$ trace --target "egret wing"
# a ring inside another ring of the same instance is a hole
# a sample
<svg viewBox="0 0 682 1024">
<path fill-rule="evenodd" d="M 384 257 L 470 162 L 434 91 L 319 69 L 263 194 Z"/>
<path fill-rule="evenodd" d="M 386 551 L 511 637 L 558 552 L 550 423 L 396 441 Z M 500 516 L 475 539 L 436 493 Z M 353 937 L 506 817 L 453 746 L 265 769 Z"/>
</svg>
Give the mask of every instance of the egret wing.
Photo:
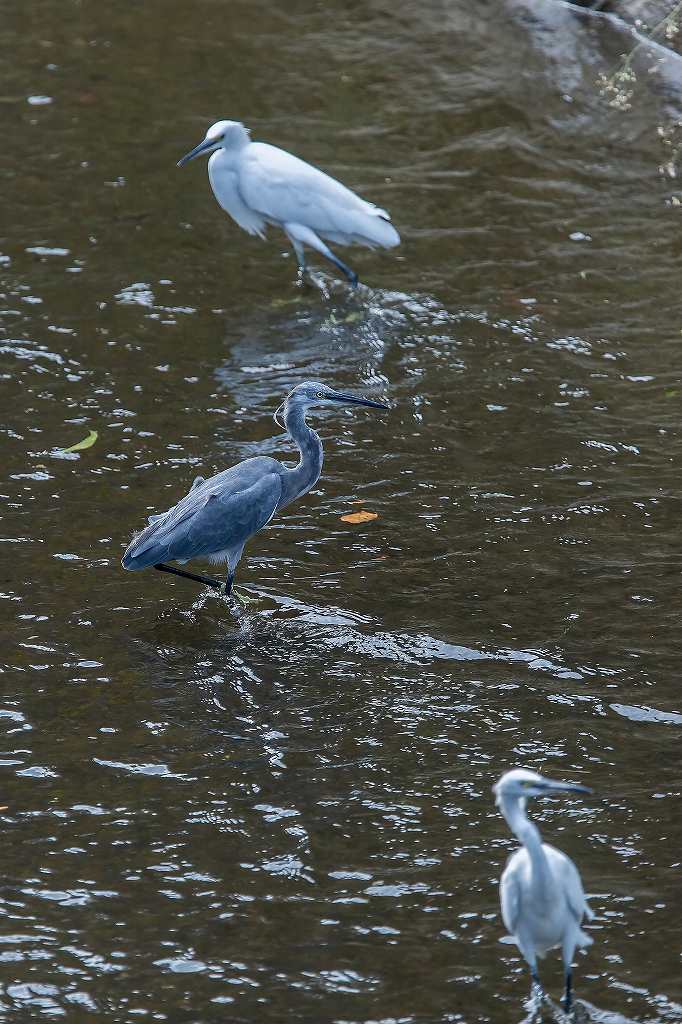
<svg viewBox="0 0 682 1024">
<path fill-rule="evenodd" d="M 586 899 L 580 875 L 575 865 L 569 858 L 565 856 L 564 881 L 564 889 L 568 906 L 577 923 L 581 924 L 585 916 L 589 921 L 595 916 Z"/>
<path fill-rule="evenodd" d="M 500 897 L 501 911 L 504 924 L 510 934 L 515 935 L 519 920 L 521 909 L 521 887 L 519 881 L 519 874 L 520 866 L 515 853 L 509 860 L 500 880 Z"/>
<path fill-rule="evenodd" d="M 289 223 L 301 224 L 323 235 L 343 235 L 370 238 L 380 227 L 376 220 L 391 220 L 387 212 L 362 199 L 340 182 L 289 153 L 264 143 L 253 143 L 247 150 L 239 170 L 239 191 L 246 205 L 271 221 L 282 224 Z M 386 244 L 381 237 L 376 238 L 377 244 Z M 398 234 L 391 227 L 391 237 Z"/>
<path fill-rule="evenodd" d="M 225 493 L 218 485 L 219 476 L 196 487 L 162 518 L 150 524 L 130 545 L 123 559 L 124 567 L 139 569 L 166 560 L 186 561 L 195 558 L 209 557 L 222 552 L 240 551 L 248 539 L 265 526 L 275 513 L 281 494 L 281 480 L 277 473 L 267 472 L 252 483 Z"/>
</svg>

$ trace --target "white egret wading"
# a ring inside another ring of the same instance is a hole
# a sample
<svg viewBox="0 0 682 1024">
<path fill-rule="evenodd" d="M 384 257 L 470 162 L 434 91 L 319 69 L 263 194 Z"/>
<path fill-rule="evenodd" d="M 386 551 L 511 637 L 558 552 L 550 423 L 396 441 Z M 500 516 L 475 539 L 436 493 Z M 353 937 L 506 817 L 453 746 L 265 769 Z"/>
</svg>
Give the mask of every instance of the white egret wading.
<svg viewBox="0 0 682 1024">
<path fill-rule="evenodd" d="M 321 438 L 306 424 L 306 413 L 310 406 L 327 402 L 387 409 L 385 404 L 343 393 L 317 382 L 307 382 L 293 388 L 275 414 L 275 421 L 284 426 L 300 452 L 299 464 L 291 468 L 270 457 L 261 456 L 248 459 L 207 479 L 197 477 L 187 495 L 165 513 L 149 516 L 149 525 L 131 542 L 122 559 L 123 568 L 130 570 L 139 570 L 149 567 L 189 578 L 216 588 L 222 588 L 221 582 L 209 577 L 189 573 L 163 563 L 167 561 L 185 562 L 197 558 L 227 563 L 226 592 L 230 595 L 237 565 L 248 540 L 267 525 L 277 512 L 312 488 L 320 476 L 323 459 Z"/>
<path fill-rule="evenodd" d="M 526 802 L 529 797 L 550 795 L 554 793 L 591 793 L 589 789 L 580 785 L 551 781 L 527 769 L 515 769 L 505 773 L 493 788 L 497 805 L 510 828 L 522 845 L 510 858 L 500 879 L 500 898 L 503 921 L 529 965 L 533 984 L 543 994 L 537 967 L 537 957 L 543 957 L 550 949 L 561 947 L 565 980 L 565 1010 L 570 1009 L 572 998 L 572 962 L 576 948 L 590 945 L 593 940 L 580 928 L 584 918 L 591 920 L 593 913 L 586 901 L 579 872 L 573 863 L 565 854 L 542 842 L 538 828 L 526 817 Z"/>
<path fill-rule="evenodd" d="M 217 202 L 246 232 L 264 239 L 266 226 L 270 224 L 281 228 L 289 238 L 297 257 L 300 276 L 306 271 L 305 246 L 324 256 L 345 274 L 353 287 L 357 284 L 358 275 L 337 257 L 323 240 L 342 245 L 360 244 L 372 248 L 398 246 L 400 238 L 387 212 L 362 199 L 341 183 L 320 170 L 285 151 L 269 144 L 251 141 L 248 129 L 240 122 L 222 120 L 209 127 L 204 140 L 178 162 L 179 167 L 202 154 L 212 153 L 208 163 L 209 180 Z"/>
</svg>

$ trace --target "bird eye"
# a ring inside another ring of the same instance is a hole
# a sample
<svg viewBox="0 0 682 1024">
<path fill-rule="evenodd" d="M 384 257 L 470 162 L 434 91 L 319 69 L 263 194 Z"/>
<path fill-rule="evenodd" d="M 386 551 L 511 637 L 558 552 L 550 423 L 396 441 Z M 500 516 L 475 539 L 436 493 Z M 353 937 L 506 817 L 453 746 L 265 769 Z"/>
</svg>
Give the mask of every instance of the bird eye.
<svg viewBox="0 0 682 1024">
<path fill-rule="evenodd" d="M 324 393 L 318 391 L 316 395 L 317 398 L 321 399 L 325 397 Z"/>
</svg>

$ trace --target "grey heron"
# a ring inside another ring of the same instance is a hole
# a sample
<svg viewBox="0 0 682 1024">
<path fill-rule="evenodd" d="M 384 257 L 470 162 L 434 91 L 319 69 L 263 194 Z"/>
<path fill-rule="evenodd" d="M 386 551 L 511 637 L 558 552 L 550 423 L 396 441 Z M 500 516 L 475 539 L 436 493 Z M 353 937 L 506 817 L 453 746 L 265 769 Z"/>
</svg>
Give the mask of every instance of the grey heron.
<svg viewBox="0 0 682 1024">
<path fill-rule="evenodd" d="M 299 460 L 296 466 L 288 467 L 272 457 L 260 456 L 248 459 L 207 479 L 197 477 L 187 495 L 165 513 L 149 516 L 148 525 L 132 540 L 123 557 L 122 564 L 125 569 L 135 571 L 149 567 L 189 578 L 215 588 L 222 588 L 220 582 L 210 577 L 190 573 L 165 564 L 168 560 L 183 563 L 196 558 L 227 563 L 226 592 L 230 595 L 237 565 L 248 540 L 267 525 L 277 512 L 311 489 L 319 478 L 323 460 L 323 448 L 319 435 L 306 423 L 306 413 L 310 406 L 328 402 L 387 409 L 388 405 L 335 390 L 319 382 L 306 382 L 295 387 L 275 413 L 275 421 L 285 428 L 299 450 Z"/>
<path fill-rule="evenodd" d="M 208 162 L 209 180 L 217 202 L 244 231 L 264 239 L 267 224 L 279 227 L 285 232 L 295 251 L 301 277 L 306 269 L 305 246 L 319 252 L 345 274 L 354 288 L 358 281 L 358 275 L 336 256 L 323 239 L 343 245 L 358 243 L 370 248 L 379 247 L 390 248 L 399 244 L 400 238 L 386 211 L 364 200 L 334 178 L 282 149 L 265 143 L 251 141 L 248 129 L 240 122 L 221 120 L 209 127 L 204 140 L 178 161 L 178 167 L 203 154 L 212 154 Z"/>
<path fill-rule="evenodd" d="M 497 805 L 513 833 L 522 845 L 510 858 L 501 877 L 500 888 L 501 911 L 504 923 L 528 963 L 534 987 L 543 992 L 537 969 L 537 957 L 543 957 L 551 949 L 561 947 L 565 981 L 564 1007 L 569 1010 L 572 1000 L 572 962 L 576 948 L 590 945 L 593 940 L 581 928 L 583 919 L 592 920 L 593 913 L 586 900 L 579 872 L 573 862 L 562 852 L 542 842 L 538 828 L 526 817 L 527 798 L 558 793 L 591 793 L 586 786 L 549 780 L 528 769 L 514 769 L 504 774 L 493 788 Z"/>
</svg>

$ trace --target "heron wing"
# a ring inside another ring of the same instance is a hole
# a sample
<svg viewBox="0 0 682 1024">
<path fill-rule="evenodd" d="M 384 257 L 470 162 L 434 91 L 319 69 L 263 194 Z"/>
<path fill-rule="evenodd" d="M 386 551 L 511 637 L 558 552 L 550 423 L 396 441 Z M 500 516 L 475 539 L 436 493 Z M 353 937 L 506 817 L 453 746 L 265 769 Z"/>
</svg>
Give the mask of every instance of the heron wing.
<svg viewBox="0 0 682 1024">
<path fill-rule="evenodd" d="M 279 473 L 271 471 L 258 474 L 255 467 L 250 467 L 250 472 L 244 472 L 249 463 L 244 463 L 233 470 L 243 470 L 239 475 L 228 470 L 194 487 L 173 509 L 147 527 L 130 545 L 124 556 L 123 563 L 126 568 L 141 569 L 165 560 L 186 561 L 193 558 L 209 557 L 220 552 L 241 550 L 246 541 L 268 523 L 276 511 L 281 494 L 281 481 Z M 234 475 L 242 478 L 242 486 L 234 486 Z M 261 460 L 249 460 L 254 464 Z"/>
<path fill-rule="evenodd" d="M 264 143 L 253 143 L 247 148 L 239 166 L 238 181 L 239 191 L 246 205 L 271 221 L 281 224 L 291 223 L 303 225 L 324 236 L 344 236 L 349 240 L 363 240 L 369 243 L 388 246 L 398 244 L 399 236 L 392 226 L 387 212 L 362 199 L 336 179 L 281 149 Z"/>
</svg>

